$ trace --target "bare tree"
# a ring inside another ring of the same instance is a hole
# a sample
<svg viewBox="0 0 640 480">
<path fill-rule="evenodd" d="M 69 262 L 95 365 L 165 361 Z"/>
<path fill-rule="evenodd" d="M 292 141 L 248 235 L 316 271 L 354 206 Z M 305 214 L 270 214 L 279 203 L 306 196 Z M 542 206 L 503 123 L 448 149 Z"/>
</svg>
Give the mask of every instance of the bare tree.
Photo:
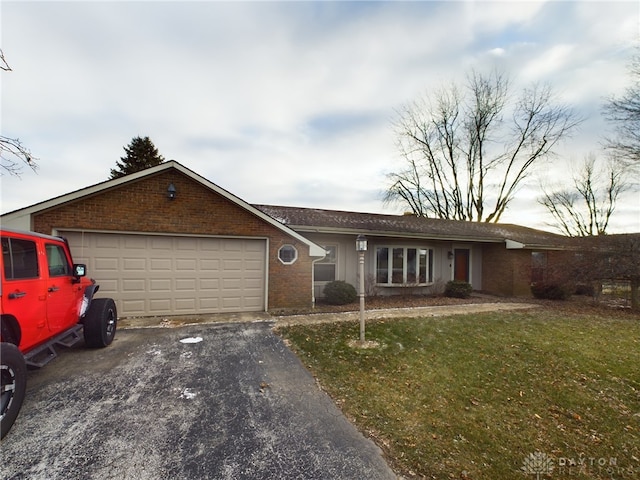
<svg viewBox="0 0 640 480">
<path fill-rule="evenodd" d="M 0 49 L 0 69 L 6 71 L 12 71 L 12 70 L 5 58 L 4 55 L 3 51 Z"/>
<path fill-rule="evenodd" d="M 613 97 L 608 100 L 604 107 L 604 116 L 615 127 L 615 136 L 606 140 L 606 147 L 616 156 L 634 170 L 636 174 L 640 173 L 640 49 L 631 62 L 629 70 L 631 78 L 631 84 L 620 98 Z"/>
<path fill-rule="evenodd" d="M 396 124 L 397 143 L 404 162 L 402 170 L 388 175 L 389 185 L 384 198 L 386 203 L 398 203 L 410 209 L 416 215 L 449 219 L 497 222 L 536 163 L 552 154 L 553 149 L 580 121 L 571 108 L 556 102 L 550 87 L 537 85 L 524 89 L 515 101 L 511 101 L 509 80 L 498 71 L 486 76 L 472 70 L 463 89 L 455 84 L 438 90 L 404 107 Z"/>
<path fill-rule="evenodd" d="M 35 171 L 38 167 L 35 159 L 29 150 L 23 145 L 19 139 L 6 137 L 0 134 L 0 172 L 5 171 L 11 175 L 18 176 L 22 173 L 22 168 L 25 164 Z M 6 60 L 3 52 L 0 48 L 0 70 L 7 71 L 12 71 L 12 69 Z"/>
<path fill-rule="evenodd" d="M 565 234 L 571 236 L 580 236 L 601 235 L 605 234 L 611 217 L 616 207 L 616 203 L 621 193 L 625 191 L 629 186 L 624 177 L 625 168 L 623 164 L 613 159 L 609 159 L 606 166 L 598 166 L 596 156 L 591 154 L 584 159 L 579 170 L 573 176 L 573 184 L 571 188 L 559 188 L 549 191 L 542 185 L 543 196 L 537 201 L 545 207 L 555 220 L 554 225 Z"/>
</svg>

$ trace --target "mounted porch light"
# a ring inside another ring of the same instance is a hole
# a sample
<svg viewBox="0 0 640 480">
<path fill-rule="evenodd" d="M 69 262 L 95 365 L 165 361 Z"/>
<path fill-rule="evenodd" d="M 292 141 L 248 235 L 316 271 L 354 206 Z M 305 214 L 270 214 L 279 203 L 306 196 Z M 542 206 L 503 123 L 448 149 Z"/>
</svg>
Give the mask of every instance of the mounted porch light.
<svg viewBox="0 0 640 480">
<path fill-rule="evenodd" d="M 175 199 L 177 195 L 177 191 L 176 188 L 173 183 L 170 183 L 170 184 L 167 189 L 167 198 L 168 196 L 169 200 L 173 200 Z"/>
<path fill-rule="evenodd" d="M 356 239 L 356 251 L 361 252 L 365 252 L 367 249 L 367 240 L 365 236 L 363 235 L 359 235 Z"/>
</svg>

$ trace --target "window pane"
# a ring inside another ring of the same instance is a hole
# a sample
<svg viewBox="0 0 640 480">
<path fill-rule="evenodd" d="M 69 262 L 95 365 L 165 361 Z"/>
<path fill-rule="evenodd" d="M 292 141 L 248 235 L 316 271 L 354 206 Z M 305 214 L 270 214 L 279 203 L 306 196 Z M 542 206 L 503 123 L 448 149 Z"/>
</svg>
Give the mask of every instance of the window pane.
<svg viewBox="0 0 640 480">
<path fill-rule="evenodd" d="M 2 246 L 3 260 L 6 279 L 18 279 L 37 278 L 39 275 L 37 255 L 35 242 L 31 241 L 16 239 L 2 238 Z"/>
<path fill-rule="evenodd" d="M 421 249 L 419 255 L 419 283 L 427 283 L 427 250 Z"/>
<path fill-rule="evenodd" d="M 427 251 L 428 253 L 428 282 L 431 283 L 434 281 L 433 276 L 433 269 L 434 271 L 433 264 L 433 257 L 434 257 L 432 248 Z"/>
<path fill-rule="evenodd" d="M 536 283 L 543 282 L 545 277 L 546 261 L 546 252 L 532 252 L 532 256 L 531 260 L 532 264 L 531 273 L 531 282 Z"/>
<path fill-rule="evenodd" d="M 406 277 L 407 283 L 413 284 L 417 282 L 417 249 L 413 248 L 407 248 L 407 272 Z"/>
<path fill-rule="evenodd" d="M 388 261 L 389 249 L 385 247 L 378 247 L 376 250 L 376 283 L 383 284 L 389 283 L 388 267 L 389 267 Z"/>
<path fill-rule="evenodd" d="M 403 273 L 404 267 L 404 248 L 393 248 L 392 267 L 392 284 L 400 284 L 404 283 Z"/>
<path fill-rule="evenodd" d="M 46 250 L 49 273 L 50 276 L 65 276 L 71 274 L 71 268 L 67 260 L 64 250 L 59 245 L 46 245 Z"/>
<path fill-rule="evenodd" d="M 285 245 L 279 248 L 278 257 L 282 263 L 286 264 L 290 264 L 294 263 L 297 259 L 297 251 L 294 246 L 290 245 Z"/>
<path fill-rule="evenodd" d="M 314 271 L 314 281 L 319 282 L 327 282 L 335 280 L 335 264 L 328 264 L 316 263 Z"/>
</svg>

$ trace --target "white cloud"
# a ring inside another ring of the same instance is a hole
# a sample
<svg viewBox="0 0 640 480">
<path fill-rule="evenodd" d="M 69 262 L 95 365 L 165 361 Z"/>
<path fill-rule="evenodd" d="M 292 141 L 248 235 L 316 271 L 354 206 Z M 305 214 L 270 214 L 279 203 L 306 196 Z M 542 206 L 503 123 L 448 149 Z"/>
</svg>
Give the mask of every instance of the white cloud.
<svg viewBox="0 0 640 480">
<path fill-rule="evenodd" d="M 572 143 L 571 156 L 597 147 L 597 132 L 604 127 L 597 108 L 602 99 L 623 89 L 631 41 L 637 38 L 637 6 L 623 2 L 234 2 L 4 2 L 2 12 L 3 49 L 14 71 L 2 74 L 2 134 L 20 138 L 40 160 L 39 176 L 25 171 L 22 180 L 2 176 L 2 213 L 105 180 L 133 136 L 149 135 L 165 158 L 176 160 L 247 201 L 356 210 L 385 211 L 380 199 L 386 177 L 397 159 L 391 126 L 394 110 L 427 89 L 452 79 L 461 80 L 469 67 L 501 66 L 515 78 L 517 87 L 537 79 L 551 82 L 565 97 L 590 116 L 582 135 Z M 532 209 L 532 224 L 541 213 Z"/>
</svg>

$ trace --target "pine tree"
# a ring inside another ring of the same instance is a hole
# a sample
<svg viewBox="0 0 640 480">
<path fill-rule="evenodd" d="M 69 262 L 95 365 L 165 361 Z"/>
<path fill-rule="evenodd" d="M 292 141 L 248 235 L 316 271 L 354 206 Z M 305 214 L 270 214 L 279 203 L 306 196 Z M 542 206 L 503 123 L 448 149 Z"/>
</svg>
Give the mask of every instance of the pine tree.
<svg viewBox="0 0 640 480">
<path fill-rule="evenodd" d="M 165 160 L 163 156 L 159 154 L 158 150 L 148 136 L 143 138 L 139 137 L 134 137 L 128 146 L 124 147 L 126 155 L 116 162 L 117 169 L 111 169 L 110 174 L 110 179 L 116 179 L 163 163 Z"/>
</svg>

